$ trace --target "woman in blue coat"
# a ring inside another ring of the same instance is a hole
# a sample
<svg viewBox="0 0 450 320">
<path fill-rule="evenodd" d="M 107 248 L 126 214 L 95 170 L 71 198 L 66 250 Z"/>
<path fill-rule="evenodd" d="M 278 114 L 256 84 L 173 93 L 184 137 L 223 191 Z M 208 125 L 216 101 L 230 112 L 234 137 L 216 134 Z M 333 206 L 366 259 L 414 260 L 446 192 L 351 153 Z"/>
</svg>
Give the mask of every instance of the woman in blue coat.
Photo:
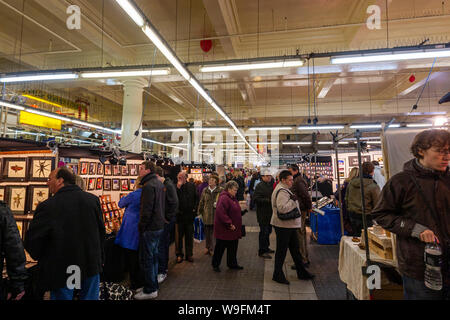
<svg viewBox="0 0 450 320">
<path fill-rule="evenodd" d="M 130 275 L 131 289 L 135 290 L 136 289 L 142 287 L 142 272 L 140 268 L 139 260 L 138 256 L 139 238 L 138 226 L 140 211 L 141 194 L 142 190 L 138 180 L 136 182 L 137 190 L 120 199 L 118 206 L 125 209 L 122 223 L 115 240 L 115 244 L 118 245 L 124 249 L 125 260 L 126 268 Z"/>
</svg>

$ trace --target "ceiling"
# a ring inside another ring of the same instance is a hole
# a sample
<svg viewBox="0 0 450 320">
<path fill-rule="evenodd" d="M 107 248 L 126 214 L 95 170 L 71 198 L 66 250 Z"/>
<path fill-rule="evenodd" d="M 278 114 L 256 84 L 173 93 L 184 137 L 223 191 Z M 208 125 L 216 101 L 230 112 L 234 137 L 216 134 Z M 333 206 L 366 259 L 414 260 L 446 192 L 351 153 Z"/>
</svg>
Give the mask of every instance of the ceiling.
<svg viewBox="0 0 450 320">
<path fill-rule="evenodd" d="M 206 73 L 199 72 L 199 65 L 205 62 L 302 54 L 332 53 L 356 50 L 391 48 L 401 46 L 416 46 L 426 40 L 426 44 L 450 43 L 450 0 L 398 0 L 394 1 L 330 0 L 250 0 L 134 0 L 174 50 L 235 123 L 239 127 L 306 124 L 308 119 L 318 118 L 318 124 L 376 122 L 392 120 L 415 122 L 431 116 L 421 115 L 407 115 L 416 101 L 433 63 L 431 59 L 352 65 L 331 65 L 328 57 L 309 59 L 309 67 L 245 71 Z M 168 64 L 164 58 L 115 1 L 90 0 L 0 0 L 0 74 L 38 70 L 73 69 Z M 203 126 L 227 126 L 226 122 L 204 101 L 198 98 L 195 90 L 172 68 L 170 76 L 153 76 L 150 88 L 146 88 L 143 98 L 145 107 L 144 128 L 183 127 L 196 120 L 203 120 Z M 89 102 L 89 121 L 120 127 L 123 93 L 121 79 L 23 83 L 7 86 L 8 93 L 38 90 L 72 101 L 81 97 Z M 438 105 L 437 101 L 450 89 L 450 59 L 437 59 L 417 112 L 450 112 L 450 104 Z M 81 30 L 69 30 L 66 25 L 67 9 L 71 4 L 81 7 Z M 369 15 L 366 10 L 371 4 L 381 7 L 381 30 L 369 30 L 366 24 Z M 201 50 L 200 40 L 212 40 L 212 48 L 207 54 Z M 169 134 L 153 134 L 153 138 L 168 141 Z M 301 134 L 296 129 L 282 134 Z M 43 108 L 49 106 L 33 101 Z"/>
</svg>

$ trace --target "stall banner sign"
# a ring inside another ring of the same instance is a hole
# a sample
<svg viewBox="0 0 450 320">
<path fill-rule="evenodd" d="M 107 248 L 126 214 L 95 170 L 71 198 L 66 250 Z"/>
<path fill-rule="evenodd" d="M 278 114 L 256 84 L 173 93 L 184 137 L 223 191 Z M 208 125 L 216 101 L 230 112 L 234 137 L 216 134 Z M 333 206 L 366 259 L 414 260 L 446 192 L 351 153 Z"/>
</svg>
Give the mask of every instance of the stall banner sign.
<svg viewBox="0 0 450 320">
<path fill-rule="evenodd" d="M 190 171 L 191 174 L 202 174 L 202 169 L 195 169 L 191 168 Z"/>
<path fill-rule="evenodd" d="M 21 110 L 20 115 L 19 123 L 24 124 L 32 125 L 42 127 L 49 128 L 57 130 L 61 130 L 62 122 L 61 120 L 55 119 L 50 118 L 45 116 L 35 114 L 23 111 L 22 112 Z"/>
</svg>

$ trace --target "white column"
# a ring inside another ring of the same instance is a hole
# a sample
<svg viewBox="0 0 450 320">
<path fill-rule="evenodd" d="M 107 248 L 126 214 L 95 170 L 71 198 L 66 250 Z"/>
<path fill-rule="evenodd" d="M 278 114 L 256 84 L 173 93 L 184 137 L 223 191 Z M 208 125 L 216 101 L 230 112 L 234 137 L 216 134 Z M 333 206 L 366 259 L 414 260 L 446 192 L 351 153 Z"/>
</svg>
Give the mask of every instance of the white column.
<svg viewBox="0 0 450 320">
<path fill-rule="evenodd" d="M 143 78 L 133 78 L 133 79 L 122 80 L 124 93 L 123 105 L 122 126 L 121 149 L 136 153 L 142 153 L 142 131 L 141 120 L 143 108 L 143 89 L 148 86 L 148 81 Z M 139 134 L 136 138 L 135 133 L 139 129 Z"/>
</svg>

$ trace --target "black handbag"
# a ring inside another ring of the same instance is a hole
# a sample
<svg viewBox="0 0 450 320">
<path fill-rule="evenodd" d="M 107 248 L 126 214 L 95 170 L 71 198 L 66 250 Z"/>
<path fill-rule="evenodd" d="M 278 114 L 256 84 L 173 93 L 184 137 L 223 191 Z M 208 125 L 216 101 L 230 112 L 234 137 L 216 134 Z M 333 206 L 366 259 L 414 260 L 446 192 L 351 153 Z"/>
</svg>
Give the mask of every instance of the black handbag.
<svg viewBox="0 0 450 320">
<path fill-rule="evenodd" d="M 245 225 L 242 225 L 241 228 L 241 236 L 244 237 L 246 236 L 246 229 Z"/>
<path fill-rule="evenodd" d="M 302 216 L 297 206 L 294 209 L 287 213 L 281 214 L 280 214 L 277 209 L 277 215 L 279 219 L 283 221 L 288 220 L 296 219 Z M 284 189 L 281 189 L 283 188 L 279 189 L 276 195 L 275 200 L 275 202 L 277 198 L 280 191 Z M 285 188 L 284 190 L 286 190 Z"/>
</svg>

